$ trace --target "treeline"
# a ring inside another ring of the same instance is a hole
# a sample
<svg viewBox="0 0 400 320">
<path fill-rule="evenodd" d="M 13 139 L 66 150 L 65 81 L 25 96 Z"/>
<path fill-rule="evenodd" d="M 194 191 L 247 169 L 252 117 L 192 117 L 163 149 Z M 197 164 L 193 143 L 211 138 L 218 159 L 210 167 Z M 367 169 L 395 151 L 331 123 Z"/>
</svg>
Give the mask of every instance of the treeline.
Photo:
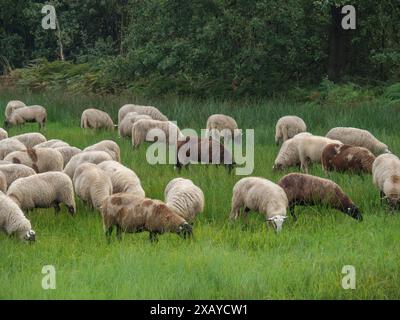
<svg viewBox="0 0 400 320">
<path fill-rule="evenodd" d="M 42 29 L 41 21 L 44 16 L 41 12 L 44 2 L 29 0 L 1 0 L 0 5 L 0 73 L 18 76 L 21 82 L 32 87 L 45 87 L 50 85 L 67 86 L 98 92 L 115 92 L 126 90 L 156 94 L 170 92 L 203 96 L 258 95 L 269 95 L 295 87 L 313 86 L 328 78 L 334 82 L 350 82 L 362 85 L 377 85 L 399 81 L 400 75 L 400 6 L 398 0 L 355 0 L 350 3 L 338 0 L 289 0 L 285 1 L 265 0 L 89 0 L 58 0 L 47 2 L 55 6 L 61 32 Z M 345 30 L 341 28 L 342 8 L 346 3 L 356 7 L 356 30 Z M 26 68 L 15 73 L 15 68 Z M 65 57 L 66 62 L 60 62 Z"/>
</svg>

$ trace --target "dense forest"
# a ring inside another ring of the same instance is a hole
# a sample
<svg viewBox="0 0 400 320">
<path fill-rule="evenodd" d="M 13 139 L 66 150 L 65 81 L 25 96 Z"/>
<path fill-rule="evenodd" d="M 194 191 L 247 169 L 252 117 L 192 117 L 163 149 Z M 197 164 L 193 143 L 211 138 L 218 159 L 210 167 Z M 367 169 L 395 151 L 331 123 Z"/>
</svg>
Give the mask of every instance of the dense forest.
<svg viewBox="0 0 400 320">
<path fill-rule="evenodd" d="M 170 92 L 206 96 L 254 95 L 259 96 L 270 95 L 297 87 L 314 86 L 328 80 L 333 83 L 350 83 L 362 86 L 376 86 L 394 83 L 400 79 L 400 0 L 355 0 L 350 3 L 339 0 L 290 0 L 286 1 L 264 0 L 107 0 L 56 0 L 48 2 L 28 0 L 0 0 L 0 72 L 3 78 L 37 89 L 49 87 L 66 86 L 72 90 L 81 90 L 99 93 L 114 93 L 126 90 L 158 94 Z M 41 10 L 45 3 L 54 5 L 57 15 L 57 30 L 44 29 L 41 22 L 45 15 Z M 343 15 L 341 9 L 346 3 L 356 7 L 356 29 L 344 30 L 341 26 Z"/>
</svg>

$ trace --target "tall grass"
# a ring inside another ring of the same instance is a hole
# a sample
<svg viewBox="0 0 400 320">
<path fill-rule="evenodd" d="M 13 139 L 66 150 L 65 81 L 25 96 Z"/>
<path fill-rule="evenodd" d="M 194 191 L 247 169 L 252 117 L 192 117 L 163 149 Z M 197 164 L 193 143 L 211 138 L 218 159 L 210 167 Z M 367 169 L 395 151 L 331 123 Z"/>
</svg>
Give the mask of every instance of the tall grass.
<svg viewBox="0 0 400 320">
<path fill-rule="evenodd" d="M 387 106 L 384 100 L 349 108 L 344 105 L 327 107 L 308 104 L 295 104 L 285 101 L 251 101 L 237 102 L 175 98 L 143 100 L 123 96 L 119 97 L 73 96 L 61 93 L 32 94 L 19 92 L 0 92 L 0 106 L 4 106 L 9 99 L 20 99 L 29 104 L 39 104 L 48 108 L 49 120 L 45 133 L 47 138 L 60 138 L 80 148 L 106 138 L 114 139 L 121 147 L 123 163 L 134 169 L 141 179 L 148 197 L 163 199 L 163 191 L 169 180 L 180 175 L 190 178 L 204 190 L 206 201 L 205 211 L 194 224 L 195 240 L 187 243 L 175 235 L 167 234 L 160 237 L 159 243 L 151 245 L 146 234 L 124 235 L 122 242 L 114 241 L 108 245 L 103 234 L 99 212 L 91 211 L 78 199 L 77 215 L 71 218 L 64 209 L 57 217 L 52 210 L 36 210 L 28 214 L 37 235 L 37 242 L 31 246 L 0 233 L 0 298 L 17 299 L 69 299 L 73 298 L 118 299 L 305 299 L 361 299 L 368 298 L 391 299 L 400 297 L 399 252 L 400 232 L 400 219 L 398 214 L 389 214 L 381 205 L 371 177 L 333 173 L 330 178 L 340 184 L 364 213 L 364 221 L 360 224 L 339 212 L 321 206 L 298 208 L 299 221 L 286 220 L 282 234 L 276 234 L 266 227 L 262 215 L 253 213 L 247 222 L 228 223 L 233 184 L 242 177 L 230 174 L 222 167 L 192 165 L 178 173 L 169 165 L 149 165 L 146 161 L 146 145 L 133 152 L 129 140 L 121 140 L 116 133 L 83 131 L 79 127 L 80 114 L 85 108 L 94 107 L 106 110 L 116 119 L 118 108 L 123 104 L 133 101 L 157 106 L 182 128 L 202 129 L 205 125 L 207 117 L 214 112 L 232 114 L 243 129 L 250 128 L 255 129 L 255 168 L 253 174 L 277 181 L 284 173 L 272 172 L 271 168 L 278 149 L 274 144 L 274 129 L 276 121 L 281 115 L 294 114 L 303 117 L 312 133 L 324 135 L 333 126 L 354 126 L 368 129 L 388 144 L 394 153 L 400 154 L 400 139 L 397 127 L 399 114 L 394 105 Z M 353 265 L 356 269 L 357 289 L 345 291 L 341 286 L 343 265 Z M 57 285 L 56 290 L 43 290 L 41 286 L 43 265 L 55 265 Z M 11 129 L 10 135 L 37 130 L 36 125 L 28 124 L 24 127 Z M 311 169 L 312 174 L 324 176 L 319 165 Z"/>
</svg>

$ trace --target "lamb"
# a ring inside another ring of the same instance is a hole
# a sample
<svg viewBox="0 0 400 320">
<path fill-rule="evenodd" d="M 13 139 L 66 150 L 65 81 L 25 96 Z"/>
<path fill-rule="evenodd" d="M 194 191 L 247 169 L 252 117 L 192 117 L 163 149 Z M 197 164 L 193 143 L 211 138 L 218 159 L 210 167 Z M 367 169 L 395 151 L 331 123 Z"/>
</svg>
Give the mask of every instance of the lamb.
<svg viewBox="0 0 400 320">
<path fill-rule="evenodd" d="M 164 192 L 165 198 L 165 202 L 169 208 L 173 210 L 177 214 L 183 218 L 189 223 L 193 222 L 196 217 L 199 213 L 203 212 L 204 208 L 204 196 L 203 191 L 190 180 L 182 178 L 175 178 L 168 183 L 166 187 Z"/>
<path fill-rule="evenodd" d="M 5 117 L 6 119 L 9 118 L 14 110 L 24 107 L 26 107 L 26 105 L 24 102 L 17 100 L 11 100 L 13 101 L 9 101 L 5 109 Z"/>
<path fill-rule="evenodd" d="M 86 129 L 90 128 L 95 129 L 101 129 L 114 130 L 114 125 L 113 121 L 109 115 L 109 114 L 101 110 L 100 110 L 92 108 L 91 109 L 87 109 L 82 113 L 81 120 L 81 128 Z"/>
<path fill-rule="evenodd" d="M 217 164 L 215 165 L 223 164 L 230 172 L 235 164 L 231 153 L 220 142 L 213 139 L 206 138 L 190 137 L 189 136 L 183 141 L 178 141 L 177 144 L 176 156 L 177 158 L 176 163 L 176 167 L 180 170 L 182 166 L 191 162 L 195 162 L 205 164 Z"/>
<path fill-rule="evenodd" d="M 174 123 L 167 121 L 163 121 L 148 119 L 141 119 L 134 123 L 132 130 L 132 144 L 134 148 L 138 148 L 142 143 L 146 141 L 150 142 L 157 141 L 161 141 L 167 143 L 176 144 L 177 138 L 181 139 L 183 136 L 179 128 Z"/>
<path fill-rule="evenodd" d="M 298 149 L 298 139 L 307 136 L 312 136 L 312 134 L 304 132 L 306 133 L 301 133 L 296 135 L 292 138 L 287 140 L 283 143 L 277 156 L 274 162 L 273 170 L 281 170 L 285 169 L 289 167 L 296 166 L 300 165 L 300 161 Z"/>
<path fill-rule="evenodd" d="M 64 166 L 65 167 L 73 156 L 82 152 L 81 149 L 71 146 L 61 146 L 63 147 L 59 147 L 53 148 L 56 150 L 62 154 Z"/>
<path fill-rule="evenodd" d="M 107 174 L 101 169 L 97 165 L 90 163 L 83 163 L 77 167 L 73 178 L 73 182 L 76 194 L 84 201 L 88 203 L 91 208 L 99 209 L 105 199 L 112 194 L 113 189 L 111 180 Z"/>
<path fill-rule="evenodd" d="M 345 144 L 362 147 L 369 149 L 375 156 L 385 153 L 390 153 L 388 146 L 380 141 L 372 135 L 369 131 L 361 129 L 349 127 L 337 127 L 332 129 L 327 133 L 326 137 L 333 139 L 338 140 Z"/>
<path fill-rule="evenodd" d="M 4 160 L 9 161 L 13 163 L 19 164 L 23 164 L 33 169 L 37 173 L 42 173 L 52 171 L 62 171 L 64 166 L 63 158 L 60 152 L 54 149 L 50 148 L 41 148 L 33 149 L 29 148 L 29 149 L 21 151 L 16 151 L 11 153 L 6 156 Z"/>
<path fill-rule="evenodd" d="M 278 145 L 293 137 L 299 133 L 305 132 L 307 131 L 307 127 L 304 121 L 300 117 L 296 116 L 285 116 L 280 118 L 277 122 L 276 126 L 275 141 L 276 145 Z"/>
<path fill-rule="evenodd" d="M 29 106 L 20 108 L 13 111 L 9 118 L 6 118 L 5 122 L 5 127 L 10 127 L 24 124 L 27 122 L 38 122 L 40 130 L 44 129 L 46 123 L 47 117 L 47 113 L 44 107 L 37 105 Z"/>
<path fill-rule="evenodd" d="M 47 141 L 46 141 L 36 145 L 35 148 L 56 148 L 67 147 L 70 145 L 66 142 L 58 139 L 52 139 Z"/>
<path fill-rule="evenodd" d="M 348 145 L 332 144 L 328 144 L 323 150 L 321 160 L 323 168 L 325 172 L 334 170 L 337 171 L 349 171 L 359 173 L 372 173 L 372 165 L 375 159 L 375 157 L 372 152 L 365 148 L 361 147 L 357 147 Z"/>
<path fill-rule="evenodd" d="M 0 140 L 2 140 L 8 138 L 8 134 L 7 131 L 2 128 L 0 128 Z"/>
<path fill-rule="evenodd" d="M 103 151 L 85 151 L 73 156 L 65 167 L 63 172 L 66 174 L 72 179 L 74 175 L 76 169 L 80 164 L 85 163 L 89 163 L 98 164 L 104 161 L 111 160 L 113 160 L 111 156 L 107 153 Z"/>
<path fill-rule="evenodd" d="M 127 104 L 123 106 L 119 109 L 118 116 L 118 124 L 121 124 L 121 122 L 124 118 L 129 112 L 136 112 L 137 114 L 146 115 L 150 116 L 152 119 L 162 121 L 168 121 L 168 118 L 159 111 L 156 107 L 150 106 L 144 106 L 132 104 Z"/>
<path fill-rule="evenodd" d="M 372 168 L 373 182 L 380 190 L 380 194 L 381 202 L 385 199 L 387 199 L 389 205 L 389 209 L 392 211 L 398 208 L 400 203 L 400 159 L 396 156 L 392 154 L 382 154 L 376 158 L 373 164 Z"/>
<path fill-rule="evenodd" d="M 32 148 L 37 145 L 47 141 L 47 139 L 42 134 L 34 132 L 35 133 L 28 133 L 15 136 L 13 136 L 13 138 L 18 140 L 24 144 L 26 148 Z"/>
<path fill-rule="evenodd" d="M 76 209 L 73 186 L 70 178 L 65 174 L 61 172 L 47 172 L 34 175 L 24 178 L 20 178 L 13 182 L 8 189 L 7 194 L 22 210 L 30 210 L 36 208 L 47 208 L 54 207 L 57 214 L 60 210 L 60 204 L 64 203 L 71 215 L 75 215 Z"/>
<path fill-rule="evenodd" d="M 20 164 L 3 164 L 5 165 L 0 165 L 0 172 L 5 176 L 6 180 L 6 189 L 17 179 L 35 175 L 36 173 L 33 169 L 27 166 Z"/>
<path fill-rule="evenodd" d="M 143 189 L 139 178 L 134 171 L 126 167 L 118 162 L 112 160 L 110 161 L 104 161 L 97 166 L 104 171 L 108 175 L 111 180 L 113 188 L 112 193 L 128 193 L 133 194 L 138 197 L 145 198 L 145 192 Z"/>
<path fill-rule="evenodd" d="M 250 210 L 257 211 L 265 215 L 267 223 L 272 224 L 277 233 L 281 231 L 283 223 L 286 218 L 286 212 L 288 205 L 288 199 L 283 189 L 274 183 L 266 179 L 258 177 L 247 177 L 239 180 L 234 186 L 233 191 L 230 219 L 235 220 L 239 217 L 241 208 L 244 208 L 244 214 L 246 218 Z"/>
<path fill-rule="evenodd" d="M 104 228 L 107 238 L 111 237 L 114 226 L 116 226 L 117 232 L 117 237 L 121 238 L 121 232 L 134 233 L 145 231 L 150 232 L 150 241 L 156 241 L 158 234 L 162 234 L 166 232 L 170 232 L 175 233 L 184 238 L 191 237 L 193 234 L 191 225 L 188 224 L 185 219 L 176 214 L 163 202 L 159 200 L 154 200 L 147 198 L 142 198 L 129 194 L 122 193 L 115 194 L 107 198 L 103 203 L 101 210 Z"/>
<path fill-rule="evenodd" d="M 209 117 L 206 124 L 207 132 L 207 137 L 212 137 L 217 139 L 220 135 L 224 136 L 224 131 L 229 131 L 229 139 L 237 139 L 241 136 L 241 132 L 238 128 L 238 126 L 234 118 L 223 114 L 214 114 Z"/>
<path fill-rule="evenodd" d="M 32 229 L 30 221 L 26 218 L 24 214 L 15 202 L 13 201 L 7 196 L 4 193 L 0 192 L 0 229 L 4 231 L 8 235 L 16 234 L 20 239 L 28 241 L 35 241 L 36 232 Z"/>
<path fill-rule="evenodd" d="M 5 175 L 0 171 L 0 191 L 2 192 L 6 192 L 7 188 L 7 183 Z"/>
<path fill-rule="evenodd" d="M 121 161 L 120 152 L 120 148 L 117 143 L 111 140 L 104 140 L 97 143 L 88 147 L 83 150 L 84 152 L 89 151 L 102 151 L 106 152 L 111 156 L 113 160 L 120 162 Z"/>
<path fill-rule="evenodd" d="M 330 180 L 306 174 L 296 173 L 290 173 L 279 180 L 278 185 L 283 188 L 286 193 L 289 203 L 290 213 L 296 221 L 297 218 L 294 210 L 296 205 L 309 205 L 322 204 L 340 211 L 359 221 L 363 220 L 360 210 L 336 183 Z"/>
<path fill-rule="evenodd" d="M 25 145 L 21 142 L 13 138 L 7 138 L 3 140 L 0 140 L 0 160 L 2 160 L 9 154 L 15 151 L 21 151 L 26 150 L 26 149 Z"/>
<path fill-rule="evenodd" d="M 136 112 L 129 112 L 123 119 L 119 125 L 119 133 L 120 137 L 131 137 L 133 124 L 137 121 L 143 119 L 152 119 L 150 116 L 137 114 Z"/>
</svg>

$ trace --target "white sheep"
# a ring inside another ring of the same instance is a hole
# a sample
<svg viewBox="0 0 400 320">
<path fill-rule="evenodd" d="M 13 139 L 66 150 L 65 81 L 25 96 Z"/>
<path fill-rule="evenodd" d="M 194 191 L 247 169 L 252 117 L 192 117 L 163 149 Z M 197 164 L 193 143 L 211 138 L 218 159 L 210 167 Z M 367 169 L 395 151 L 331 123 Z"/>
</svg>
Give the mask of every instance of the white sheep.
<svg viewBox="0 0 400 320">
<path fill-rule="evenodd" d="M 304 121 L 300 117 L 296 116 L 284 116 L 279 119 L 276 124 L 275 143 L 278 145 L 293 137 L 299 133 L 305 132 L 307 131 L 307 127 Z"/>
<path fill-rule="evenodd" d="M 277 232 L 281 231 L 284 220 L 286 217 L 286 211 L 288 207 L 288 199 L 284 190 L 276 184 L 266 179 L 258 177 L 247 177 L 239 180 L 235 185 L 233 189 L 232 204 L 230 216 L 230 219 L 235 220 L 239 217 L 241 208 L 244 208 L 244 213 L 246 217 L 250 210 L 253 210 L 259 212 L 265 215 L 267 222 L 271 223 Z"/>
<path fill-rule="evenodd" d="M 73 156 L 82 152 L 79 148 L 71 146 L 63 146 L 54 148 L 56 150 L 60 152 L 63 158 L 64 167 L 65 167 Z"/>
<path fill-rule="evenodd" d="M 9 154 L 3 160 L 9 161 L 13 163 L 25 165 L 35 170 L 35 172 L 40 173 L 52 171 L 62 171 L 64 166 L 64 161 L 62 156 L 60 152 L 55 149 L 49 148 L 41 148 L 33 149 L 29 148 L 29 149 L 21 151 L 16 151 Z"/>
<path fill-rule="evenodd" d="M 8 138 L 8 134 L 7 131 L 2 128 L 0 128 L 0 140 L 2 140 Z"/>
<path fill-rule="evenodd" d="M 17 140 L 13 138 L 7 138 L 3 140 L 0 140 L 0 160 L 2 160 L 9 154 L 15 151 L 21 151 L 26 150 L 26 148 L 24 144 L 18 140 Z"/>
<path fill-rule="evenodd" d="M 204 196 L 203 191 L 190 180 L 182 178 L 175 178 L 168 183 L 165 189 L 164 193 L 165 199 L 165 203 L 176 213 L 180 216 L 184 218 L 188 223 L 193 222 L 196 216 L 204 210 Z"/>
<path fill-rule="evenodd" d="M 390 209 L 393 210 L 397 208 L 400 202 L 400 159 L 396 156 L 392 154 L 382 154 L 376 158 L 374 162 L 372 167 L 373 183 L 379 188 L 380 192 L 380 196 L 382 200 L 386 199 L 388 200 Z"/>
<path fill-rule="evenodd" d="M 27 133 L 19 135 L 13 136 L 12 138 L 16 139 L 23 143 L 26 147 L 27 148 L 32 148 L 37 145 L 43 143 L 47 141 L 46 137 L 41 134 L 41 133 L 34 132 L 32 133 Z"/>
<path fill-rule="evenodd" d="M 22 210 L 30 210 L 36 208 L 49 208 L 54 207 L 57 214 L 60 210 L 60 205 L 61 203 L 65 204 L 70 214 L 74 216 L 76 209 L 73 186 L 71 179 L 65 174 L 61 172 L 46 172 L 15 180 L 10 186 L 7 192 L 7 194 L 13 201 L 17 203 Z"/>
<path fill-rule="evenodd" d="M 143 189 L 139 178 L 134 171 L 126 167 L 118 162 L 112 160 L 110 161 L 105 161 L 98 164 L 98 167 L 104 171 L 110 178 L 112 183 L 113 189 L 112 193 L 130 193 L 143 198 L 145 197 L 145 192 Z"/>
<path fill-rule="evenodd" d="M 78 166 L 73 177 L 73 182 L 76 194 L 79 197 L 85 202 L 87 202 L 91 208 L 100 209 L 103 202 L 106 198 L 112 194 L 113 188 L 111 180 L 107 174 L 101 169 L 97 165 L 90 163 L 84 163 Z"/>
<path fill-rule="evenodd" d="M 129 112 L 136 112 L 137 114 L 146 115 L 150 116 L 152 119 L 157 120 L 164 121 L 168 121 L 168 118 L 159 111 L 156 107 L 152 106 L 144 106 L 132 104 L 126 104 L 119 109 L 118 116 L 118 123 L 119 125 L 124 118 Z"/>
<path fill-rule="evenodd" d="M 98 164 L 104 161 L 111 160 L 113 160 L 111 156 L 107 153 L 103 151 L 85 151 L 73 156 L 65 167 L 63 172 L 69 176 L 72 179 L 74 175 L 76 169 L 80 164 L 85 163 L 91 163 Z"/>
<path fill-rule="evenodd" d="M 87 147 L 83 150 L 83 152 L 90 151 L 102 151 L 106 152 L 111 156 L 113 160 L 120 162 L 121 162 L 120 149 L 119 145 L 115 142 L 111 140 L 104 140 L 97 143 Z"/>
<path fill-rule="evenodd" d="M 15 202 L 13 201 L 7 196 L 4 193 L 0 192 L 0 229 L 9 235 L 15 234 L 21 239 L 29 241 L 35 241 L 35 231 L 32 229 L 30 221 L 26 218 L 24 214 Z"/>
<path fill-rule="evenodd" d="M 0 191 L 5 192 L 6 192 L 7 188 L 7 181 L 5 176 L 2 172 L 1 170 L 0 173 Z"/>
<path fill-rule="evenodd" d="M 366 130 L 350 127 L 337 127 L 332 129 L 327 133 L 326 137 L 333 139 L 338 140 L 345 144 L 362 147 L 369 149 L 376 156 L 385 153 L 390 153 L 389 149 L 387 145 L 381 142 L 368 131 Z"/>
<path fill-rule="evenodd" d="M 133 124 L 137 121 L 143 119 L 152 119 L 150 116 L 146 115 L 141 115 L 135 112 L 129 112 L 123 119 L 119 125 L 118 129 L 120 137 L 131 137 Z"/>
<path fill-rule="evenodd" d="M 214 114 L 209 117 L 206 124 L 207 132 L 206 137 L 212 137 L 217 139 L 221 136 L 225 136 L 225 132 L 229 132 L 228 139 L 237 139 L 241 137 L 241 132 L 238 128 L 238 126 L 234 118 L 223 114 Z"/>
<path fill-rule="evenodd" d="M 13 101 L 9 101 L 5 109 L 5 117 L 6 119 L 9 118 L 13 111 L 20 108 L 25 107 L 26 107 L 26 104 L 24 102 L 17 100 L 11 100 Z"/>
<path fill-rule="evenodd" d="M 66 147 L 70 145 L 66 142 L 62 140 L 56 139 L 53 139 L 46 141 L 39 144 L 34 147 L 37 148 L 57 148 Z"/>
<path fill-rule="evenodd" d="M 24 107 L 14 110 L 10 116 L 4 122 L 6 127 L 21 125 L 27 122 L 37 122 L 39 125 L 39 130 L 44 129 L 47 119 L 47 113 L 44 107 L 37 105 L 33 105 L 35 106 L 30 106 Z"/>
<path fill-rule="evenodd" d="M 81 128 L 86 129 L 90 128 L 95 129 L 101 129 L 114 130 L 114 124 L 109 114 L 101 110 L 100 110 L 92 108 L 91 109 L 87 109 L 82 113 L 81 120 Z"/>
<path fill-rule="evenodd" d="M 7 185 L 7 189 L 14 181 L 20 178 L 22 178 L 30 176 L 37 174 L 36 173 L 33 169 L 25 165 L 19 164 L 15 164 L 9 163 L 11 164 L 6 164 L 0 165 L 0 172 L 5 175 Z"/>
<path fill-rule="evenodd" d="M 144 141 L 153 142 L 155 141 L 176 144 L 178 138 L 183 141 L 184 137 L 177 125 L 171 122 L 167 121 L 163 121 L 147 119 L 144 119 L 136 121 L 132 128 L 132 144 L 134 148 L 138 148 Z"/>
</svg>

